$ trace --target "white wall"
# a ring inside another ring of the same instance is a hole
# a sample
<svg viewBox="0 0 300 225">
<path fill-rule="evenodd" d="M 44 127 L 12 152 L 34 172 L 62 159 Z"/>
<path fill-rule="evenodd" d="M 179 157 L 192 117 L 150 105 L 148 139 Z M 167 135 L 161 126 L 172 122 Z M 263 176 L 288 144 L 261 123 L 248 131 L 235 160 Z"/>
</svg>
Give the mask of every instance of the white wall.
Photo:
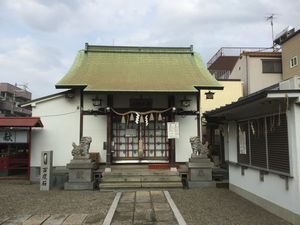
<svg viewBox="0 0 300 225">
<path fill-rule="evenodd" d="M 180 135 L 180 139 L 175 139 L 176 159 L 175 158 L 176 162 L 186 162 L 191 156 L 192 151 L 190 142 L 189 141 L 190 137 L 197 136 L 197 123 L 196 116 L 187 116 L 183 117 L 181 116 L 177 116 L 176 115 L 175 120 L 179 122 Z"/>
<path fill-rule="evenodd" d="M 234 185 L 264 199 L 288 210 L 292 212 L 300 215 L 300 186 L 299 182 L 300 162 L 300 139 L 299 141 L 300 133 L 300 109 L 299 105 L 294 105 L 287 113 L 288 122 L 289 142 L 291 174 L 293 178 L 289 178 L 288 186 L 290 187 L 286 191 L 285 183 L 285 179 L 281 178 L 278 174 L 274 174 L 270 173 L 264 176 L 264 181 L 260 181 L 259 170 L 249 168 L 244 170 L 245 174 L 241 176 L 241 166 L 229 165 L 229 183 Z M 229 161 L 233 162 L 237 162 L 237 140 L 235 123 L 231 123 L 229 126 L 229 135 L 228 139 L 229 153 Z"/>
<path fill-rule="evenodd" d="M 62 94 L 50 100 L 46 101 L 37 102 L 35 107 L 32 110 L 32 116 L 37 116 L 41 118 L 44 128 L 39 129 L 33 128 L 32 131 L 31 162 L 31 166 L 40 166 L 40 161 L 41 151 L 53 150 L 53 166 L 64 166 L 71 160 L 72 142 L 79 143 L 79 120 L 80 116 L 79 103 L 79 98 L 67 99 Z"/>
<path fill-rule="evenodd" d="M 83 118 L 83 136 L 88 136 L 92 137 L 92 142 L 90 146 L 90 152 L 96 152 L 100 153 L 100 161 L 102 162 L 106 162 L 106 150 L 103 149 L 103 142 L 106 142 L 107 134 L 107 116 L 105 115 L 85 115 Z"/>
<path fill-rule="evenodd" d="M 250 94 L 280 82 L 281 80 L 282 82 L 282 73 L 263 73 L 262 70 L 262 59 L 271 59 L 269 58 L 263 57 L 265 58 L 252 57 L 248 57 L 248 61 L 249 73 L 249 83 L 248 87 L 249 89 L 248 94 Z"/>
</svg>

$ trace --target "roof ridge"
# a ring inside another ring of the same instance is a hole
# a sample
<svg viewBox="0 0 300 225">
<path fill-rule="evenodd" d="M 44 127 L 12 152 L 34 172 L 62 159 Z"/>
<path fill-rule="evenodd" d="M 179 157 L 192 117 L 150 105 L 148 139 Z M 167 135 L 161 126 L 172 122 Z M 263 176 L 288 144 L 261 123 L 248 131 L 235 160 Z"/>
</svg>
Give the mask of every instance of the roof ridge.
<svg viewBox="0 0 300 225">
<path fill-rule="evenodd" d="M 108 52 L 129 53 L 185 53 L 189 54 L 193 53 L 193 45 L 192 45 L 188 47 L 161 47 L 141 46 L 119 46 L 99 45 L 90 45 L 86 42 L 84 51 L 87 52 Z"/>
</svg>

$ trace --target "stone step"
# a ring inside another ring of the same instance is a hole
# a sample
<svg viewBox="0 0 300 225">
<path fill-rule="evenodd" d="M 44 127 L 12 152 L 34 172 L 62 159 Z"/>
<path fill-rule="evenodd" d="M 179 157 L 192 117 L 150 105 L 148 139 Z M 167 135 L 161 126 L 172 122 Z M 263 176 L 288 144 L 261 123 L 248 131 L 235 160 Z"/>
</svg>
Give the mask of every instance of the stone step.
<svg viewBox="0 0 300 225">
<path fill-rule="evenodd" d="M 104 173 L 103 175 L 105 176 L 106 175 L 125 176 L 129 176 L 140 175 L 140 176 L 147 175 L 167 175 L 172 176 L 170 175 L 178 176 L 179 174 L 180 173 L 168 170 L 112 170 L 112 171 L 108 173 Z"/>
<path fill-rule="evenodd" d="M 167 175 L 169 176 L 163 175 L 139 175 L 132 176 L 134 175 L 128 176 L 123 176 L 109 175 L 105 175 L 101 180 L 102 183 L 109 182 L 181 182 L 181 177 L 177 175 Z"/>
<path fill-rule="evenodd" d="M 122 182 L 120 183 L 115 182 L 111 183 L 100 183 L 99 188 L 100 186 L 100 190 L 117 189 L 130 189 L 149 188 L 182 188 L 182 183 L 180 182 L 126 182 Z"/>
</svg>

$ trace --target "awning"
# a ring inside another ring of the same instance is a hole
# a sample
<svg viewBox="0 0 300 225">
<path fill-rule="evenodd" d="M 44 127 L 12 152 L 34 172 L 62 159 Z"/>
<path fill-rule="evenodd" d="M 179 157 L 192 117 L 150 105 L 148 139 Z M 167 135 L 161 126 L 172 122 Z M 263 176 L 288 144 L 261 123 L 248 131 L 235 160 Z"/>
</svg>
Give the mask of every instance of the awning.
<svg viewBox="0 0 300 225">
<path fill-rule="evenodd" d="M 43 125 L 39 117 L 0 117 L 0 127 L 43 127 Z"/>
</svg>

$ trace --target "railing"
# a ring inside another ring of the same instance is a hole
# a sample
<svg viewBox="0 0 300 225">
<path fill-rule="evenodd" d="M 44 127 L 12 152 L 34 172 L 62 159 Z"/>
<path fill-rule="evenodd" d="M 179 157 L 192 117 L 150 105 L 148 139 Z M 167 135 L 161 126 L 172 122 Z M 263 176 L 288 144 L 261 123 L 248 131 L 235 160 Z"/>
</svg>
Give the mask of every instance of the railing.
<svg viewBox="0 0 300 225">
<path fill-rule="evenodd" d="M 207 65 L 208 69 L 219 57 L 224 56 L 238 56 L 243 52 L 272 52 L 275 50 L 271 47 L 272 48 L 258 47 L 221 47 L 218 52 L 208 61 Z"/>
<path fill-rule="evenodd" d="M 217 79 L 228 79 L 230 74 L 230 70 L 209 70 L 212 75 Z"/>
</svg>

